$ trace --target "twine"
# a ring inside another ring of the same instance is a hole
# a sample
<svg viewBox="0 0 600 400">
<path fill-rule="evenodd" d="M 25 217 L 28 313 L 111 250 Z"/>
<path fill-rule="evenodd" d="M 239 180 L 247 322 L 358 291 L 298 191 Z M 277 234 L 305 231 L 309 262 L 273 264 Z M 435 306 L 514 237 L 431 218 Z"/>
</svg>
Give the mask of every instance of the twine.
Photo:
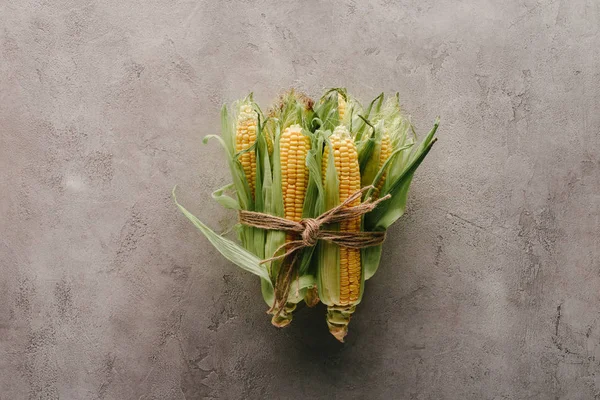
<svg viewBox="0 0 600 400">
<path fill-rule="evenodd" d="M 316 218 L 305 218 L 298 222 L 268 214 L 243 210 L 239 211 L 239 222 L 245 225 L 268 230 L 279 230 L 299 235 L 301 239 L 289 241 L 278 247 L 270 258 L 262 260 L 261 264 L 281 259 L 284 261 L 276 279 L 275 292 L 275 301 L 269 312 L 276 310 L 280 313 L 289 293 L 292 271 L 297 263 L 297 251 L 307 247 L 315 246 L 320 239 L 331 242 L 343 247 L 358 249 L 381 244 L 385 239 L 385 232 L 366 232 L 362 231 L 354 232 L 324 230 L 320 228 L 324 225 L 337 223 L 361 216 L 373 210 L 381 202 L 391 198 L 390 194 L 376 200 L 369 198 L 357 206 L 349 206 L 352 202 L 361 197 L 364 192 L 374 187 L 367 186 L 354 193 L 339 205 L 327 211 Z M 285 262 L 287 257 L 295 255 L 289 262 Z M 276 255 L 286 249 L 284 254 Z"/>
</svg>

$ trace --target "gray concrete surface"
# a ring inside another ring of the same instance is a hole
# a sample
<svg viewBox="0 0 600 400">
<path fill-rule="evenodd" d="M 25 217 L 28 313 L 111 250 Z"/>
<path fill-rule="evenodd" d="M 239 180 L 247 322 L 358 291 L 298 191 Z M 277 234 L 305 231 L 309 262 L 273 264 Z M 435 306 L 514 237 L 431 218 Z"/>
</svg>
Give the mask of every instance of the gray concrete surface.
<svg viewBox="0 0 600 400">
<path fill-rule="evenodd" d="M 0 0 L 0 399 L 599 399 L 600 393 L 600 7 L 596 0 L 452 1 L 180 1 Z M 177 210 L 170 198 L 170 188 L 179 183 L 182 203 L 217 230 L 229 227 L 236 218 L 213 203 L 208 192 L 228 181 L 224 158 L 216 143 L 202 145 L 202 136 L 218 131 L 220 105 L 253 90 L 264 105 L 292 84 L 316 96 L 324 87 L 343 85 L 362 99 L 398 89 L 421 134 L 429 129 L 436 114 L 441 116 L 440 140 L 415 178 L 408 214 L 391 231 L 380 271 L 368 284 L 366 298 L 352 322 L 347 344 L 340 345 L 327 333 L 322 309 L 299 311 L 292 327 L 279 331 L 271 326 L 259 293 L 259 281 L 225 261 Z"/>
</svg>

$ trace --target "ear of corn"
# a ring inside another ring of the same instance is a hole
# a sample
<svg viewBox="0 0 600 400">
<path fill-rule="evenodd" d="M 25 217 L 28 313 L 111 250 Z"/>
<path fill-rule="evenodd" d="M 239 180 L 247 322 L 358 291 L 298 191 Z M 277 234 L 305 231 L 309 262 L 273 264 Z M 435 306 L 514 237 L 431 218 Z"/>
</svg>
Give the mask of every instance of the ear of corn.
<svg viewBox="0 0 600 400">
<path fill-rule="evenodd" d="M 250 148 L 256 143 L 257 119 L 257 115 L 253 110 L 251 104 L 246 103 L 241 105 L 237 118 L 236 131 L 236 152 L 240 153 L 239 158 L 243 168 L 252 196 L 255 196 L 256 178 L 256 153 Z"/>
<path fill-rule="evenodd" d="M 282 185 L 282 166 L 280 156 L 281 151 L 279 144 L 282 132 L 278 120 L 271 119 L 272 123 L 274 144 L 273 151 L 271 156 L 272 162 L 272 178 L 270 182 L 270 186 L 266 188 L 265 194 L 266 204 L 266 210 L 269 214 L 284 217 L 284 209 Z M 265 255 L 268 257 L 272 256 L 276 249 L 284 243 L 286 235 L 285 232 L 276 230 L 268 230 L 266 234 Z M 265 264 L 268 269 L 270 278 L 270 283 L 275 284 L 277 275 L 281 265 L 281 261 L 277 260 Z M 275 326 L 280 326 L 287 325 L 287 323 L 272 320 Z M 273 305 L 273 299 L 268 299 L 272 301 L 266 302 L 271 308 Z"/>
<path fill-rule="evenodd" d="M 266 121 L 265 121 L 263 133 L 265 138 L 266 143 L 269 156 L 272 156 L 273 152 L 274 139 L 275 135 L 275 131 L 277 123 L 276 123 L 275 119 L 271 118 L 270 118 Z"/>
<path fill-rule="evenodd" d="M 311 133 L 304 127 L 309 127 L 312 120 L 312 101 L 306 96 L 292 90 L 281 96 L 279 103 L 272 108 L 269 114 L 270 120 L 277 129 L 271 130 L 281 133 L 272 135 L 274 139 L 273 164 L 273 201 L 278 203 L 281 208 L 276 215 L 298 222 L 309 209 L 314 205 L 316 193 L 313 188 L 309 188 L 309 171 L 307 167 L 307 156 L 312 144 Z M 279 327 L 289 324 L 296 303 L 302 300 L 307 291 L 292 283 L 292 289 L 288 297 L 288 304 L 282 309 L 276 311 L 271 323 Z M 271 255 L 274 250 L 285 242 L 298 239 L 294 235 L 288 234 L 282 236 L 275 232 L 269 232 L 267 254 Z M 309 248 L 302 251 L 299 257 L 299 266 L 296 267 L 298 276 L 310 273 L 309 268 L 313 249 Z M 290 260 L 278 260 L 271 263 L 271 276 L 275 279 L 278 275 L 281 268 L 290 266 L 282 264 Z"/>
<path fill-rule="evenodd" d="M 327 253 L 337 251 L 339 255 L 338 265 L 321 265 L 322 273 L 319 291 L 321 295 L 321 299 L 328 307 L 327 319 L 330 331 L 341 342 L 346 335 L 348 322 L 360 297 L 362 275 L 360 250 L 348 248 L 341 246 L 337 250 L 329 245 L 325 245 L 322 250 Z M 360 174 L 357 151 L 349 132 L 344 125 L 337 127 L 329 139 L 331 146 L 325 148 L 323 159 L 323 169 L 326 177 L 332 159 L 337 179 L 332 183 L 338 186 L 338 196 L 337 203 L 343 202 L 360 189 Z M 357 217 L 339 223 L 339 231 L 358 232 L 361 228 L 361 217 Z M 361 199 L 357 199 L 347 207 L 359 205 Z M 324 258 L 336 258 L 333 254 L 329 255 L 325 254 Z M 331 188 L 327 186 L 332 182 L 326 180 L 326 191 Z"/>
<path fill-rule="evenodd" d="M 373 141 L 372 148 L 361 175 L 361 186 L 375 185 L 375 189 L 372 195 L 373 198 L 377 198 L 385 182 L 387 171 L 383 171 L 383 173 L 376 182 L 375 179 L 381 169 L 392 154 L 392 143 L 387 129 L 383 128 L 382 124 L 377 125 L 383 132 L 377 134 Z"/>
<path fill-rule="evenodd" d="M 369 140 L 371 147 L 362 154 L 364 162 L 361 163 L 361 180 L 363 186 L 374 184 L 376 187 L 372 194 L 375 199 L 384 191 L 389 188 L 389 182 L 393 182 L 403 170 L 411 153 L 409 149 L 413 142 L 413 131 L 409 121 L 401 113 L 398 96 L 397 95 L 384 103 L 380 101 L 372 118 L 374 125 L 370 132 L 371 136 Z M 385 170 L 381 171 L 388 159 L 393 156 L 395 160 Z M 374 179 L 379 176 L 377 180 Z"/>
<path fill-rule="evenodd" d="M 284 212 L 285 218 L 297 222 L 302 219 L 302 215 L 306 189 L 308 182 L 308 169 L 306 165 L 306 159 L 310 146 L 309 138 L 302 133 L 302 128 L 298 124 L 287 127 L 281 136 L 280 143 L 280 155 L 282 175 L 282 189 L 284 204 Z"/>
<path fill-rule="evenodd" d="M 346 110 L 346 105 L 347 107 L 346 101 L 344 97 L 341 93 L 338 92 L 338 107 L 339 121 L 343 121 L 345 116 Z"/>
<path fill-rule="evenodd" d="M 297 222 L 302 219 L 304 202 L 309 178 L 308 169 L 306 165 L 306 158 L 311 145 L 309 137 L 303 134 L 303 131 L 300 125 L 295 124 L 286 128 L 281 135 L 279 142 L 279 151 L 281 175 L 281 189 L 284 208 L 284 218 Z M 290 323 L 292 319 L 292 313 L 296 307 L 296 303 L 289 300 L 283 310 L 278 310 L 272 319 L 273 326 L 284 327 Z M 292 234 L 288 233 L 285 237 L 286 242 L 298 239 Z M 303 297 L 298 295 L 298 302 Z"/>
<path fill-rule="evenodd" d="M 388 133 L 384 132 L 380 145 L 380 151 L 379 158 L 378 169 L 381 169 L 392 153 L 392 147 L 391 140 Z M 376 191 L 374 195 L 375 199 L 377 197 L 382 188 L 386 178 L 387 172 L 384 173 L 380 180 L 376 184 Z"/>
</svg>

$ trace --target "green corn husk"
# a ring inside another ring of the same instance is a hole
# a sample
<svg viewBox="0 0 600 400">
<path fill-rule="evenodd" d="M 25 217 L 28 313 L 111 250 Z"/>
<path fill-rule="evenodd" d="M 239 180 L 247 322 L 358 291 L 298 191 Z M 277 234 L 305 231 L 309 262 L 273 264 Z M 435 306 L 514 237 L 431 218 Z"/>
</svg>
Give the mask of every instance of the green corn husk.
<svg viewBox="0 0 600 400">
<path fill-rule="evenodd" d="M 273 157 L 273 188 L 271 197 L 272 209 L 266 211 L 270 214 L 283 217 L 284 215 L 279 144 L 281 133 L 287 128 L 293 125 L 299 125 L 303 127 L 303 134 L 312 138 L 312 134 L 309 130 L 313 118 L 312 101 L 303 95 L 292 90 L 281 96 L 279 103 L 270 113 L 270 118 L 276 121 L 275 126 Z M 291 322 L 296 304 L 303 300 L 308 290 L 313 287 L 301 288 L 296 282 L 292 282 L 285 307 L 274 308 L 272 322 L 276 326 L 281 327 L 286 326 Z M 309 179 L 303 206 L 303 217 L 314 217 L 314 205 L 318 203 L 317 197 L 321 191 L 314 187 L 315 183 L 309 169 Z M 296 273 L 298 277 L 306 276 L 313 277 L 316 271 L 309 268 L 314 248 L 306 248 L 300 251 Z M 267 241 L 266 256 L 270 257 L 279 247 L 285 243 L 286 236 L 284 232 L 278 231 L 267 231 Z M 275 282 L 286 260 L 276 260 L 270 263 L 271 276 Z M 312 139 L 310 143 L 316 143 Z"/>
<path fill-rule="evenodd" d="M 404 214 L 409 189 L 414 173 L 428 152 L 435 141 L 434 136 L 438 125 L 438 121 L 425 139 L 415 150 L 414 145 L 416 138 L 413 126 L 407 118 L 402 115 L 399 104 L 398 94 L 384 104 L 375 115 L 374 120 L 382 133 L 383 129 L 389 133 L 393 150 L 392 154 L 373 179 L 373 183 L 377 183 L 382 175 L 387 172 L 380 196 L 391 195 L 391 199 L 383 203 L 372 212 L 365 216 L 364 227 L 365 231 L 383 231 Z M 362 253 L 365 260 L 365 279 L 370 279 L 378 268 L 381 255 L 382 245 L 363 249 Z M 365 196 L 371 196 L 371 191 Z"/>
<path fill-rule="evenodd" d="M 351 316 L 355 309 L 355 304 L 348 306 L 340 306 L 341 277 L 340 264 L 340 251 L 339 246 L 329 242 L 321 242 L 318 246 L 319 265 L 317 279 L 318 289 L 321 301 L 327 306 L 327 311 L 326 320 L 330 331 L 338 340 L 342 342 L 347 333 L 347 327 Z M 338 171 L 336 171 L 331 143 L 327 140 L 325 145 L 330 147 L 326 168 L 324 174 L 323 185 L 325 193 L 325 203 L 324 211 L 328 210 L 340 204 Z M 332 224 L 324 228 L 333 231 L 339 230 L 339 224 Z M 332 134 L 328 131 L 322 133 L 325 140 Z"/>
<path fill-rule="evenodd" d="M 323 241 L 318 244 L 318 267 L 317 278 L 318 290 L 321 301 L 327 305 L 333 305 L 339 303 L 339 291 L 340 293 L 339 280 L 340 273 L 339 266 L 339 247 L 332 243 Z M 334 157 L 329 157 L 324 175 L 323 183 L 324 197 L 322 212 L 329 210 L 339 204 L 339 183 L 334 161 Z M 331 224 L 323 228 L 334 231 L 339 229 L 339 224 Z M 321 132 L 324 141 L 331 135 L 330 131 Z M 327 140 L 326 146 L 331 146 Z M 330 148 L 331 153 L 334 151 Z"/>
<path fill-rule="evenodd" d="M 364 195 L 363 200 L 375 195 L 391 197 L 362 218 L 362 231 L 384 231 L 404 213 L 410 184 L 416 170 L 435 142 L 438 122 L 418 146 L 413 126 L 400 110 L 398 95 L 386 100 L 382 93 L 364 107 L 343 88 L 334 88 L 327 91 L 315 105 L 308 97 L 292 90 L 283 94 L 265 118 L 251 94 L 233 105 L 233 116 L 224 105 L 221 114 L 221 135 L 207 135 L 203 142 L 216 138 L 224 149 L 232 178 L 232 182 L 213 192 L 212 197 L 226 209 L 255 211 L 283 217 L 284 211 L 279 144 L 282 132 L 289 126 L 297 124 L 302 127 L 302 134 L 310 138 L 311 147 L 306 158 L 308 179 L 302 211 L 303 218 L 315 218 L 339 203 L 339 184 L 332 156 L 324 171 L 322 167 L 323 148 L 329 146 L 328 138 L 339 124 L 348 128 L 357 148 L 362 186 L 375 185 L 381 190 L 378 194 L 371 190 Z M 312 307 L 321 300 L 328 306 L 327 321 L 331 332 L 339 340 L 343 341 L 351 317 L 364 294 L 364 282 L 376 273 L 381 257 L 382 245 L 361 249 L 361 280 L 358 300 L 347 306 L 339 306 L 340 286 L 339 247 L 333 243 L 319 241 L 316 246 L 304 248 L 288 259 L 261 263 L 262 259 L 269 258 L 286 240 L 286 232 L 236 225 L 240 244 L 218 235 L 177 202 L 174 188 L 173 197 L 180 210 L 226 258 L 243 269 L 260 277 L 263 299 L 270 308 L 273 325 L 280 327 L 289 325 L 298 303 L 302 301 Z M 236 120 L 242 107 L 255 113 L 257 122 L 255 143 L 242 151 L 236 153 Z M 239 158 L 252 151 L 256 158 L 254 196 Z M 389 135 L 392 150 L 388 159 L 381 163 L 383 134 Z M 279 279 L 291 268 L 291 282 Z M 332 225 L 321 229 L 336 230 L 340 227 Z"/>
</svg>

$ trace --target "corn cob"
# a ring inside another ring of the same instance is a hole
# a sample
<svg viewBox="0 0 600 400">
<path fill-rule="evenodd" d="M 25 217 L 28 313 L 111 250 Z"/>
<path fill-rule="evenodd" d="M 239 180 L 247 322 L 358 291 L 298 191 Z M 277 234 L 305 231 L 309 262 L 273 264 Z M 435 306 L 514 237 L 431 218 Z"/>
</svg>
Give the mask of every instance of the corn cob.
<svg viewBox="0 0 600 400">
<path fill-rule="evenodd" d="M 389 135 L 386 131 L 383 135 L 381 142 L 379 156 L 378 172 L 382 168 L 384 164 L 391 155 L 392 153 L 392 145 L 391 140 Z M 386 170 L 382 175 L 380 179 L 376 184 L 376 188 L 373 193 L 373 197 L 374 199 L 378 198 L 386 178 L 387 172 Z"/>
<path fill-rule="evenodd" d="M 347 333 L 347 325 L 355 306 L 359 302 L 361 287 L 361 255 L 360 250 L 339 246 L 339 273 L 337 277 L 330 273 L 324 274 L 334 282 L 322 282 L 329 290 L 320 291 L 322 301 L 329 306 L 327 318 L 330 331 L 341 342 Z M 339 202 L 343 202 L 354 193 L 360 189 L 361 184 L 357 150 L 347 128 L 343 126 L 338 126 L 330 137 L 330 141 L 333 152 L 334 163 L 339 183 Z M 361 218 L 357 217 L 340 223 L 340 231 L 358 232 L 361 228 Z M 326 146 L 323 158 L 323 175 L 325 178 L 330 155 L 329 146 Z M 360 199 L 356 199 L 350 206 L 355 206 L 360 203 Z M 323 292 L 328 292 L 332 295 L 324 299 Z M 321 268 L 332 268 L 332 265 L 322 265 Z M 339 292 L 335 292 L 339 286 Z"/>
<path fill-rule="evenodd" d="M 256 140 L 257 116 L 250 104 L 243 104 L 240 108 L 239 114 L 237 118 L 236 133 L 236 152 L 240 152 L 246 150 L 252 146 Z M 242 153 L 239 157 L 242 167 L 252 195 L 254 198 L 256 174 L 256 154 L 253 150 Z"/>
<path fill-rule="evenodd" d="M 274 139 L 276 126 L 277 125 L 275 113 L 271 110 L 263 126 L 263 132 L 267 146 L 267 149 L 269 156 L 272 156 L 273 152 Z"/>
<path fill-rule="evenodd" d="M 340 123 L 343 121 L 345 114 L 347 105 L 345 100 L 342 94 L 338 93 L 338 111 Z"/>
<path fill-rule="evenodd" d="M 285 129 L 280 138 L 280 154 L 282 181 L 282 190 L 284 205 L 284 214 L 285 218 L 297 222 L 302 219 L 303 206 L 308 180 L 308 169 L 306 165 L 306 157 L 310 147 L 310 139 L 302 133 L 302 128 L 296 124 Z"/>
<path fill-rule="evenodd" d="M 376 139 L 377 142 L 364 168 L 361 172 L 361 186 L 375 185 L 375 189 L 373 190 L 372 197 L 374 199 L 378 198 L 385 181 L 387 175 L 387 171 L 385 171 L 377 182 L 375 182 L 378 173 L 392 154 L 393 147 L 391 139 L 387 129 L 386 128 L 381 137 Z"/>
<path fill-rule="evenodd" d="M 284 208 L 284 216 L 286 219 L 298 222 L 302 219 L 304 201 L 308 182 L 308 169 L 306 165 L 306 159 L 310 146 L 310 138 L 303 134 L 301 125 L 295 124 L 286 128 L 282 133 L 279 140 L 281 173 L 282 193 Z M 288 301 L 282 309 L 275 313 L 272 319 L 272 324 L 280 328 L 289 325 L 292 319 L 292 312 L 296 309 L 296 304 Z M 297 239 L 294 234 L 287 233 L 285 239 L 286 243 Z"/>
<path fill-rule="evenodd" d="M 272 155 L 273 151 L 273 132 L 272 132 L 269 130 L 265 130 L 265 138 L 267 146 L 268 154 L 271 155 Z"/>
</svg>

